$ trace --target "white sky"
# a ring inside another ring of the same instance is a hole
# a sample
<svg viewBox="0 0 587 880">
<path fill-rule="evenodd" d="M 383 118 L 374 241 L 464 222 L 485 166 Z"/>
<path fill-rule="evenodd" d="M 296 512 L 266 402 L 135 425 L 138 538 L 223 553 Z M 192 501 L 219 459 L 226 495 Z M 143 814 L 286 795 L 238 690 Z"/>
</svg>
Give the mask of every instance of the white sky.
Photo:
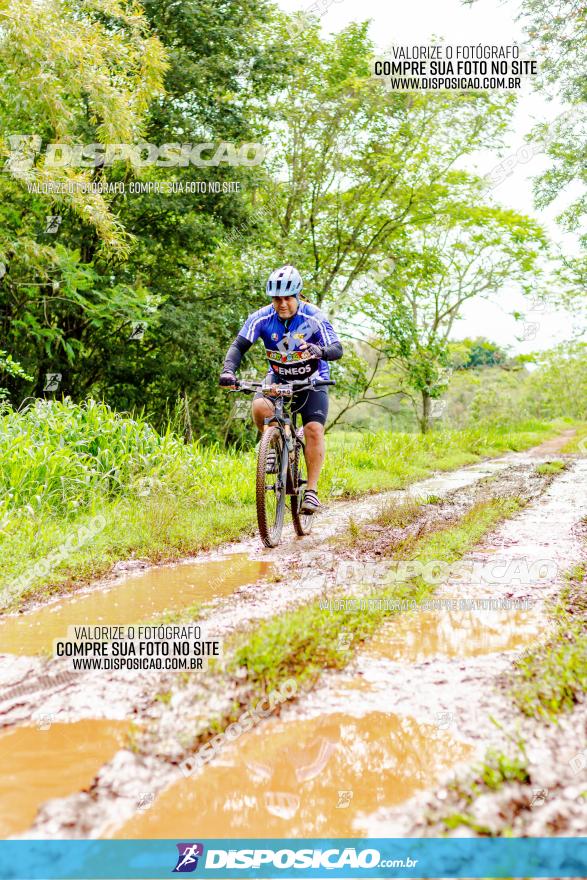
<svg viewBox="0 0 587 880">
<path fill-rule="evenodd" d="M 391 43 L 410 45 L 426 45 L 435 37 L 453 44 L 505 44 L 524 41 L 522 29 L 515 19 L 518 4 L 512 0 L 479 0 L 471 6 L 465 6 L 458 0 L 412 0 L 398 4 L 390 0 L 333 0 L 321 18 L 324 35 L 340 30 L 352 21 L 372 20 L 371 35 L 382 50 Z M 571 315 L 551 310 L 528 312 L 528 304 L 514 291 L 505 291 L 490 302 L 476 300 L 469 303 L 453 334 L 456 338 L 483 335 L 519 353 L 548 348 L 573 335 L 573 323 Z M 561 244 L 566 251 L 576 252 L 576 239 L 562 233 L 554 218 L 563 205 L 558 203 L 545 212 L 534 209 L 531 180 L 550 164 L 547 158 L 539 154 L 516 166 L 511 175 L 492 191 L 494 199 L 502 204 L 533 216 L 546 226 L 553 240 Z M 528 85 L 520 94 L 511 134 L 506 139 L 506 149 L 501 154 L 484 151 L 469 160 L 468 167 L 483 175 L 489 173 L 505 157 L 516 153 L 524 143 L 524 137 L 536 122 L 545 122 L 560 114 L 564 107 L 558 102 L 549 102 Z M 285 11 L 311 11 L 312 0 L 278 0 Z M 515 321 L 511 315 L 514 310 L 526 313 L 527 326 Z"/>
</svg>

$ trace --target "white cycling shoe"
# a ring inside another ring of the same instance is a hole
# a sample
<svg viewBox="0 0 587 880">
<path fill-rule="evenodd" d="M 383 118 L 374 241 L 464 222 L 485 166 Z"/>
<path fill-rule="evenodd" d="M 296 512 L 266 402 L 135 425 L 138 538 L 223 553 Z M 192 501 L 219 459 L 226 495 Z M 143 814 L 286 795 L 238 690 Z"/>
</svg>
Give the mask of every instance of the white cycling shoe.
<svg viewBox="0 0 587 880">
<path fill-rule="evenodd" d="M 306 515 L 313 514 L 320 509 L 321 506 L 317 495 L 315 491 L 306 489 L 300 510 L 300 513 Z"/>
</svg>

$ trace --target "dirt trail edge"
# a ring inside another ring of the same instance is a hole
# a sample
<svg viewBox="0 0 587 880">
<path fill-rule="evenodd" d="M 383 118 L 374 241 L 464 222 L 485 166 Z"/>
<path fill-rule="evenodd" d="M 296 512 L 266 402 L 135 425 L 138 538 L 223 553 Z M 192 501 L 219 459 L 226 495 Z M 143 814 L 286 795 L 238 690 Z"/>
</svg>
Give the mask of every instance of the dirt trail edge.
<svg viewBox="0 0 587 880">
<path fill-rule="evenodd" d="M 195 716 L 182 710 L 183 693 L 174 693 L 168 706 L 153 713 L 153 697 L 159 686 L 174 686 L 170 676 L 146 681 L 126 676 L 103 678 L 87 676 L 44 697 L 44 712 L 53 705 L 63 720 L 85 717 L 159 717 L 157 749 L 146 755 L 123 749 L 100 772 L 89 790 L 71 797 L 47 802 L 26 837 L 94 837 L 118 826 L 136 811 L 141 792 L 160 792 L 180 777 L 178 769 L 168 762 L 179 761 L 178 731 L 182 721 L 193 728 Z M 349 710 L 349 690 L 361 684 L 360 700 L 351 701 L 360 715 L 384 704 L 386 711 L 428 722 L 442 712 L 456 720 L 454 736 L 482 752 L 497 730 L 488 718 L 490 713 L 509 724 L 512 709 L 495 688 L 496 677 L 512 663 L 514 652 L 501 651 L 473 657 L 425 659 L 419 662 L 397 662 L 362 651 L 344 674 L 322 676 L 320 687 L 281 712 L 284 721 Z M 542 458 L 540 449 L 513 455 L 421 482 L 402 492 L 387 493 L 352 504 L 335 505 L 319 522 L 315 536 L 303 546 L 303 562 L 317 565 L 315 582 L 304 576 L 302 591 L 300 579 L 245 588 L 209 610 L 205 630 L 225 634 L 255 619 L 263 619 L 324 593 L 324 578 L 333 564 L 334 551 L 326 553 L 323 540 L 346 527 L 351 516 L 356 522 L 372 518 L 389 499 L 463 492 L 487 478 L 503 478 L 505 485 L 516 471 L 530 473 Z M 445 583 L 435 594 L 481 595 L 535 599 L 535 613 L 540 615 L 542 601 L 560 589 L 564 571 L 582 556 L 579 522 L 587 513 L 587 493 L 576 490 L 587 477 L 587 462 L 569 459 L 569 470 L 557 476 L 545 495 L 497 530 L 490 544 L 473 554 L 475 561 L 491 561 L 499 551 L 500 559 L 554 560 L 557 575 L 546 583 L 493 583 L 480 587 L 478 582 Z M 275 551 L 259 551 L 255 542 L 240 542 L 227 549 L 227 557 L 246 548 L 265 556 L 277 555 L 295 568 L 302 559 L 302 549 L 292 540 Z M 356 833 L 372 834 L 396 820 L 387 812 L 357 819 Z M 30 708 L 26 699 L 5 709 L 4 723 L 23 723 Z M 207 717 L 222 709 L 227 696 L 204 691 L 200 692 Z M 165 723 L 174 739 L 177 758 L 173 758 L 173 745 L 160 751 Z M 48 664 L 21 657 L 31 675 L 31 663 L 46 671 Z"/>
</svg>

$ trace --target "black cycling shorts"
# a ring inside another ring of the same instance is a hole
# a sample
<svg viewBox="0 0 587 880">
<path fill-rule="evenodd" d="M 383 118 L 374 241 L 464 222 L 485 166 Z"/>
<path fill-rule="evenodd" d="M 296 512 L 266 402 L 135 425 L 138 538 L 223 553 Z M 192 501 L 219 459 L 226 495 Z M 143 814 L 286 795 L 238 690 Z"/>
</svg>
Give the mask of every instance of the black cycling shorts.
<svg viewBox="0 0 587 880">
<path fill-rule="evenodd" d="M 305 425 L 309 422 L 318 422 L 324 426 L 328 417 L 329 400 L 327 388 L 325 387 L 306 390 L 294 394 L 286 404 L 290 411 L 300 413 L 302 420 L 302 424 Z M 270 398 L 265 397 L 260 391 L 254 395 L 254 399 L 258 399 L 263 398 L 270 401 Z"/>
</svg>

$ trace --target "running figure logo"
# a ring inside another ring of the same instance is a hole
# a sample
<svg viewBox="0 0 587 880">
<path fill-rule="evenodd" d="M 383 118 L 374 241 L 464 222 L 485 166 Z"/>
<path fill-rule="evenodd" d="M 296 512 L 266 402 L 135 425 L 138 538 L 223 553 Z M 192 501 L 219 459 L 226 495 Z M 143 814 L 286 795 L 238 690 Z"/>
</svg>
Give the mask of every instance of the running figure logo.
<svg viewBox="0 0 587 880">
<path fill-rule="evenodd" d="M 197 868 L 199 857 L 203 856 L 204 846 L 200 843 L 177 843 L 176 845 L 179 853 L 178 860 L 173 872 L 183 873 L 192 872 Z"/>
</svg>

